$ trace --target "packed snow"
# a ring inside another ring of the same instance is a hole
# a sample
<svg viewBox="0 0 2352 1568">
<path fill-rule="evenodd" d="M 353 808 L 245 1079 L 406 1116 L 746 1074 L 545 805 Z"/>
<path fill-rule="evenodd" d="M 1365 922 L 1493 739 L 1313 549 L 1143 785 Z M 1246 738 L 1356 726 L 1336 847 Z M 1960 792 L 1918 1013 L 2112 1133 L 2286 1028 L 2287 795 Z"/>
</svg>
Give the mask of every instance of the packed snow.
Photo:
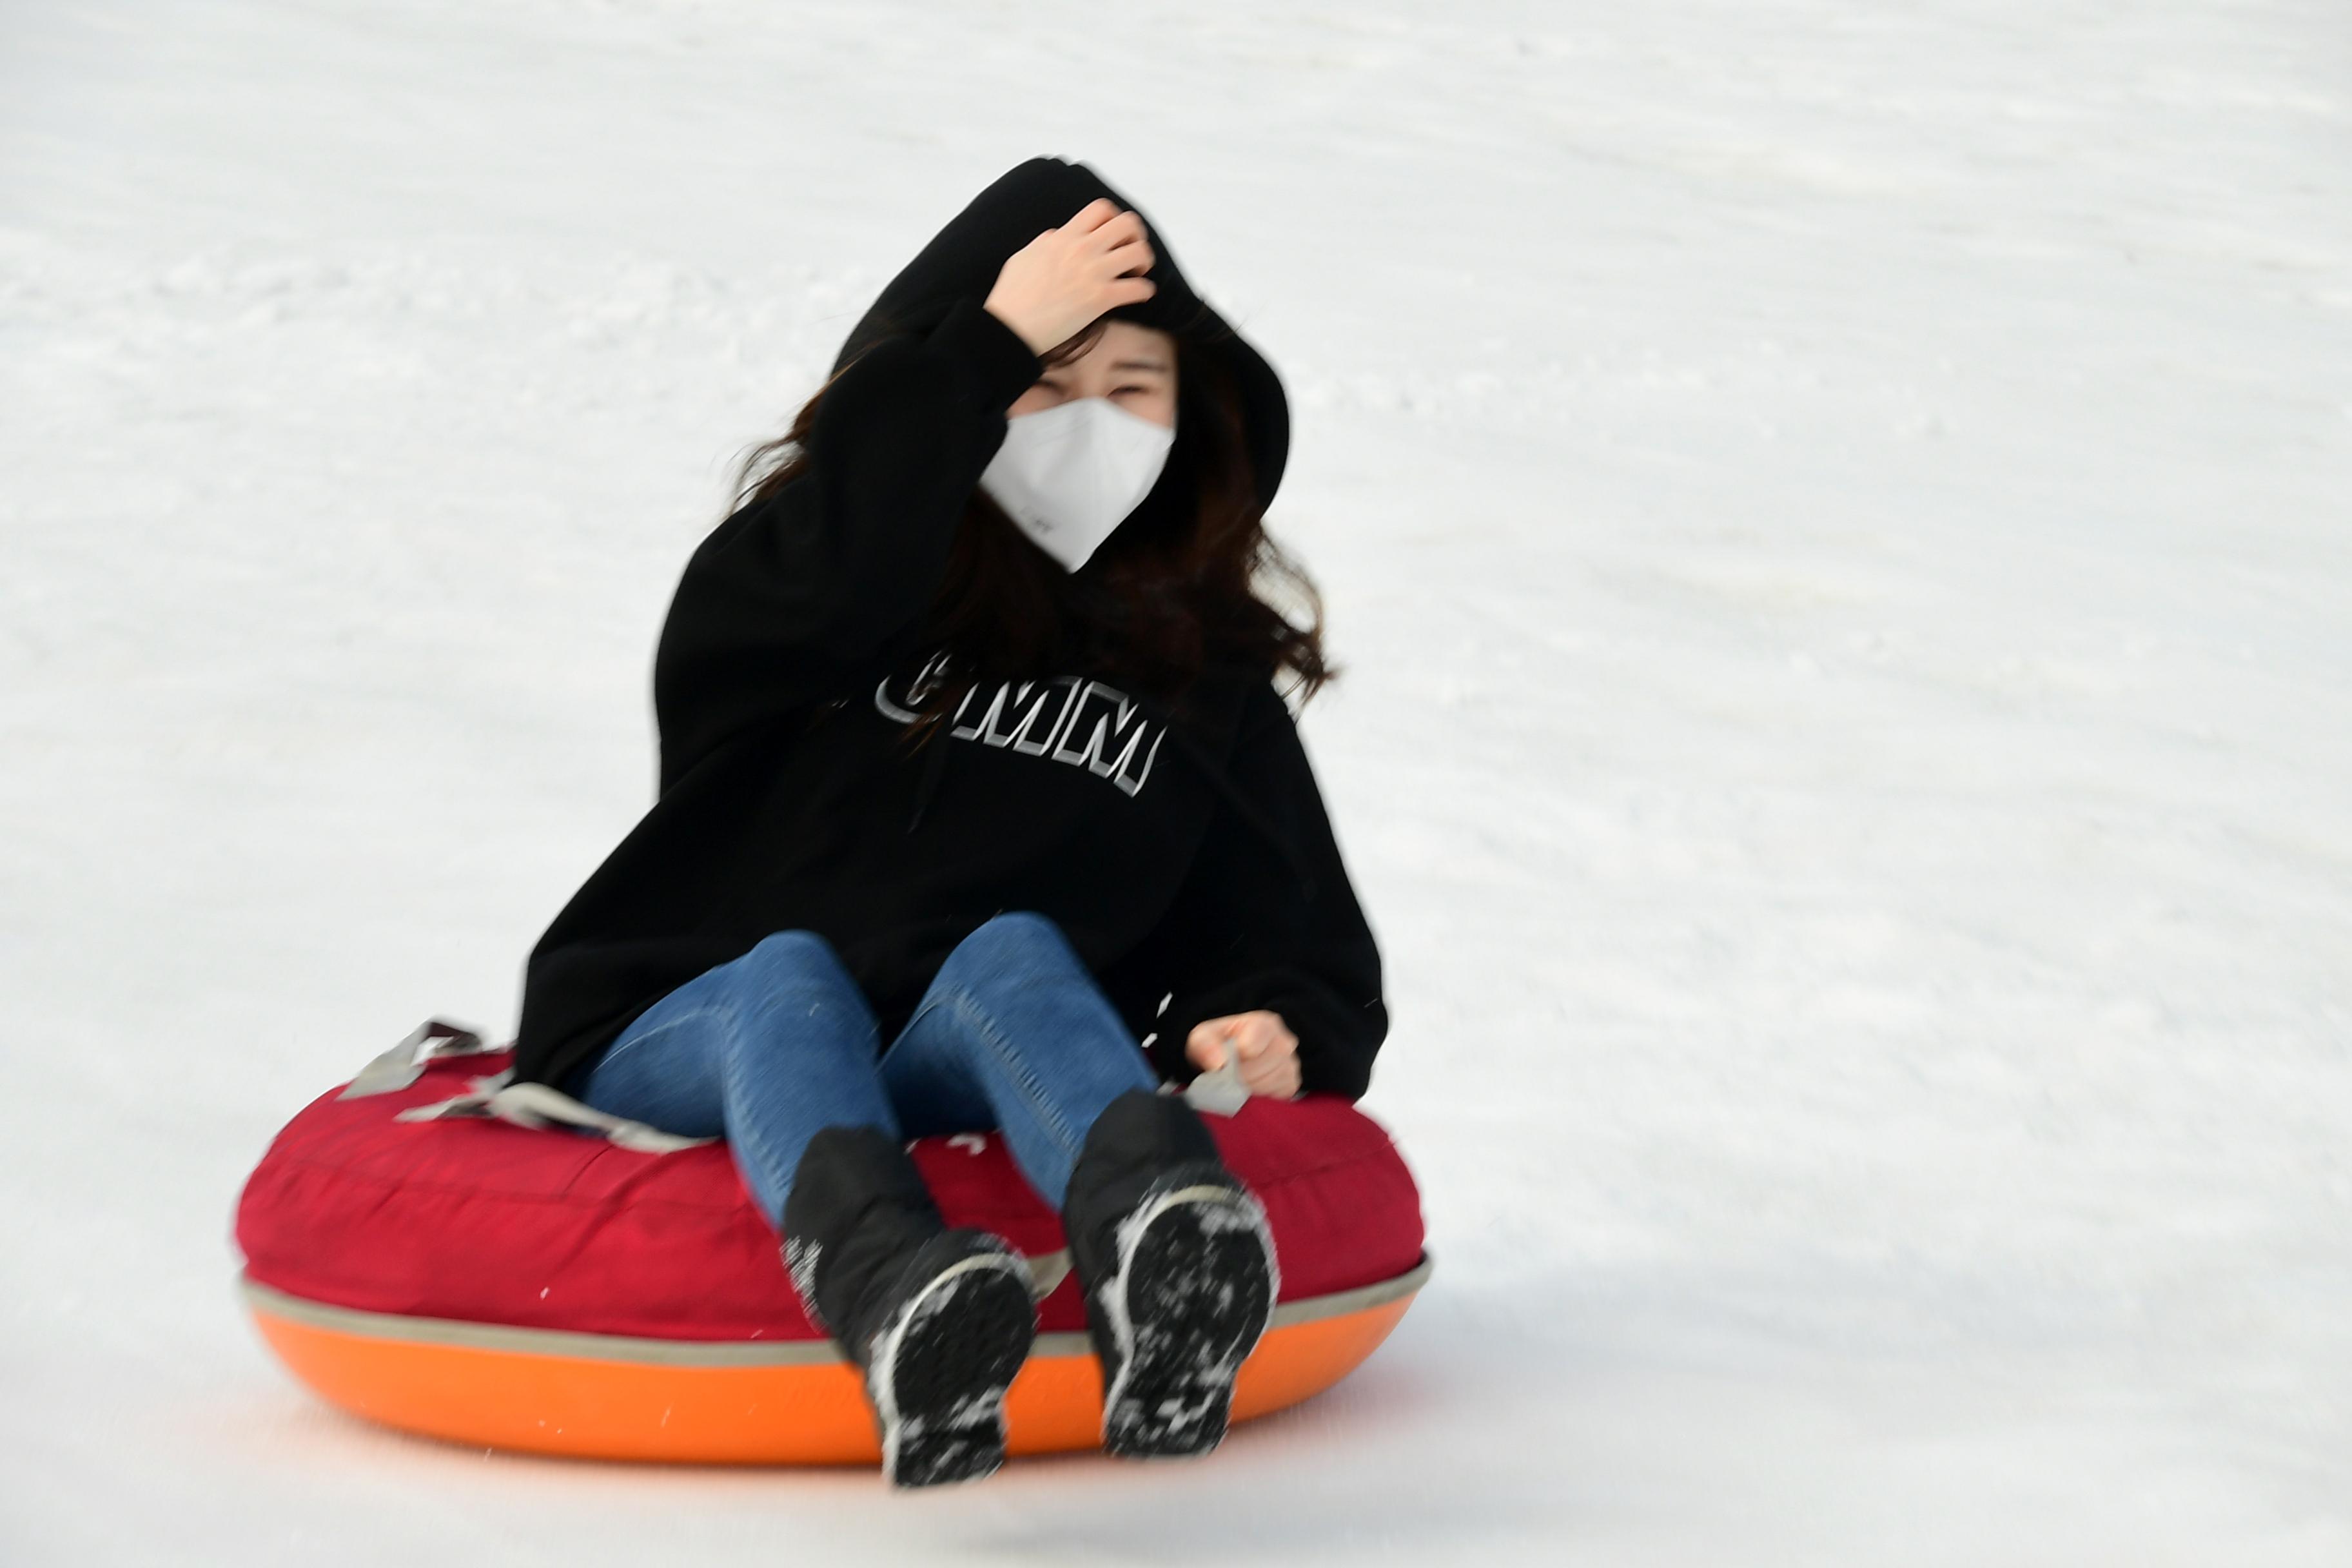
<svg viewBox="0 0 2352 1568">
<path fill-rule="evenodd" d="M 2352 16 L 2336 0 L 1697 0 L 1124 5 L 610 0 L 80 0 L 0 14 L 0 1559 L 11 1564 L 862 1563 L 2344 1564 L 2352 1553 Z M 1019 1460 L 980 1488 L 894 1499 L 871 1474 L 650 1470 L 483 1455 L 378 1431 L 319 1403 L 272 1362 L 240 1316 L 227 1225 L 241 1180 L 286 1117 L 431 1014 L 510 1029 L 524 952 L 652 795 L 649 657 L 669 592 L 745 447 L 781 428 L 883 279 L 990 178 L 1039 152 L 1086 159 L 1150 211 L 1184 268 L 1287 376 L 1297 441 L 1272 526 L 1320 579 L 1344 679 L 1305 711 L 1305 736 L 1387 963 L 1395 1026 L 1369 1100 L 1422 1178 L 1437 1275 L 1391 1342 L 1343 1386 L 1186 1466 Z"/>
</svg>

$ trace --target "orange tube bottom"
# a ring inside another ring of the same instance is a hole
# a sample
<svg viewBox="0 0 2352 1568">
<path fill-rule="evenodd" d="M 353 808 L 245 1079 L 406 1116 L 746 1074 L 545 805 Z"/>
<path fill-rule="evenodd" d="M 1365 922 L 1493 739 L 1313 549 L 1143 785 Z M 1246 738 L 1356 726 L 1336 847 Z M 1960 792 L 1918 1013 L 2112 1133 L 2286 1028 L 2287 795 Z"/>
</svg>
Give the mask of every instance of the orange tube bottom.
<svg viewBox="0 0 2352 1568">
<path fill-rule="evenodd" d="M 370 1332 L 349 1331 L 276 1312 L 255 1298 L 248 1304 L 264 1340 L 295 1374 L 331 1404 L 393 1427 L 473 1447 L 572 1457 L 656 1462 L 783 1465 L 877 1465 L 881 1455 L 855 1368 L 837 1359 L 790 1364 L 684 1365 L 405 1339 L 373 1326 L 402 1321 L 374 1317 Z M 1336 1384 L 1379 1347 L 1411 1304 L 1411 1293 L 1374 1305 L 1271 1327 L 1241 1371 L 1232 1411 L 1236 1422 L 1288 1407 Z M 1045 1353 L 1043 1343 L 1015 1380 L 1006 1400 L 1010 1452 L 1025 1455 L 1098 1447 L 1101 1384 L 1092 1353 Z"/>
</svg>

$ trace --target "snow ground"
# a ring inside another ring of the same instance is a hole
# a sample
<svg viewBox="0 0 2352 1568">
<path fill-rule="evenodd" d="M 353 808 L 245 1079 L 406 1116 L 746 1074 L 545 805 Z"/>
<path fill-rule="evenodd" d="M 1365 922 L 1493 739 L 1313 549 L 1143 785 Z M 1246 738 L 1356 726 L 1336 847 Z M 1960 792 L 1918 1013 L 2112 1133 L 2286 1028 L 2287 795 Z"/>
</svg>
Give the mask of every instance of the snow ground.
<svg viewBox="0 0 2352 1568">
<path fill-rule="evenodd" d="M 0 1560 L 29 1563 L 890 1562 L 2343 1564 L 2352 1552 L 2352 15 L 2332 0 L 1169 5 L 89 0 L 0 13 L 0 966 L 8 1092 L 0 1096 Z M 1423 1176 L 1439 1276 L 1392 1342 L 1343 1388 L 1186 1468 L 1037 1461 L 954 1496 L 893 1500 L 867 1476 L 642 1471 L 470 1455 L 371 1430 L 314 1403 L 268 1360 L 234 1308 L 226 1222 L 241 1177 L 289 1112 L 431 1012 L 509 1026 L 522 953 L 651 793 L 647 662 L 676 571 L 720 509 L 728 464 L 802 399 L 871 291 L 973 190 L 1034 152 L 1084 156 L 1153 212 L 1183 264 L 1290 378 L 1299 437 L 1276 522 L 1322 579 L 1347 679 L 1307 712 L 1307 739 L 1390 967 L 1396 1030 L 1370 1100 Z"/>
</svg>

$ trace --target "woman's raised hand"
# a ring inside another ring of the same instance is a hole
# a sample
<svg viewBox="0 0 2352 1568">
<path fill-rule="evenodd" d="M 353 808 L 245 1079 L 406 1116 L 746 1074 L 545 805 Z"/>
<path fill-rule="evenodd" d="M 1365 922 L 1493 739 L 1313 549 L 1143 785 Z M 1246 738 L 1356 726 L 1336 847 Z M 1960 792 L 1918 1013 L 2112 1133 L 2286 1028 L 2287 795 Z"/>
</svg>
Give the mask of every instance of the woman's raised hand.
<svg viewBox="0 0 2352 1568">
<path fill-rule="evenodd" d="M 1297 1055 L 1297 1040 L 1276 1011 L 1257 1010 L 1203 1021 L 1194 1026 L 1187 1037 L 1186 1058 L 1202 1071 L 1216 1071 L 1223 1067 L 1228 1050 L 1238 1058 L 1241 1082 L 1251 1095 L 1290 1099 L 1300 1091 L 1302 1081 Z"/>
<path fill-rule="evenodd" d="M 1072 338 L 1111 308 L 1149 299 L 1157 286 L 1141 276 L 1156 259 L 1146 239 L 1142 218 L 1106 197 L 1092 201 L 1064 226 L 1043 232 L 1007 259 L 983 305 L 1040 355 Z"/>
</svg>

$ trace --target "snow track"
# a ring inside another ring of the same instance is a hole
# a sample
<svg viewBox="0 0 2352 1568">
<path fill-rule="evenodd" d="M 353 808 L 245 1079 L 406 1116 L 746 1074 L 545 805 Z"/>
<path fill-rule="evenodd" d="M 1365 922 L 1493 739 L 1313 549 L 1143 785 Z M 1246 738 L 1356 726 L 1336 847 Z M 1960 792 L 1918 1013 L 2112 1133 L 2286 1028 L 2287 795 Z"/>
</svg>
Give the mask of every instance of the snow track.
<svg viewBox="0 0 2352 1568">
<path fill-rule="evenodd" d="M 0 20 L 0 1560 L 33 1563 L 902 1562 L 2334 1564 L 2352 1551 L 2352 26 L 2330 2 L 1157 6 L 96 1 Z M 667 597 L 740 450 L 781 426 L 896 260 L 1003 167 L 1039 151 L 1085 158 L 1150 208 L 1201 289 L 1261 342 L 1292 387 L 1297 442 L 1273 525 L 1319 576 L 1347 677 L 1307 714 L 1307 738 L 1389 966 L 1396 1029 L 1370 1098 L 1423 1178 L 1439 1276 L 1393 1342 L 1348 1385 L 1188 1468 L 1018 1461 L 982 1487 L 909 1507 L 865 1476 L 636 1472 L 467 1455 L 375 1433 L 310 1401 L 237 1321 L 225 1230 L 238 1181 L 288 1114 L 432 1012 L 509 1027 L 523 952 L 650 796 L 649 658 Z"/>
</svg>

